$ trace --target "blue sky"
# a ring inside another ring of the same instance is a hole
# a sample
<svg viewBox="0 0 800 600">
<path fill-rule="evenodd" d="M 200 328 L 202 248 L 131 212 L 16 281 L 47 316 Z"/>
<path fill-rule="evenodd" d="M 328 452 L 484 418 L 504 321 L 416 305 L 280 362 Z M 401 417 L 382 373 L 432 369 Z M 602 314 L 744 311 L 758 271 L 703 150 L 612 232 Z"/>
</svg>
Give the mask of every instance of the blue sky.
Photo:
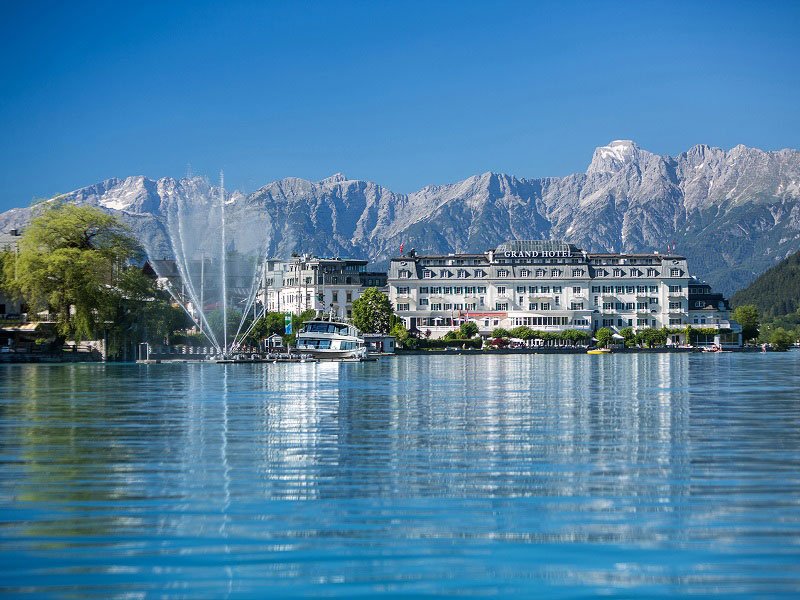
<svg viewBox="0 0 800 600">
<path fill-rule="evenodd" d="M 405 192 L 491 170 L 524 177 L 557 176 L 586 169 L 594 147 L 616 139 L 632 139 L 656 153 L 676 154 L 699 142 L 729 148 L 739 143 L 769 149 L 800 146 L 800 2 L 474 2 L 290 2 L 2 3 L 0 25 L 0 210 L 117 176 L 183 176 L 188 169 L 213 176 L 224 168 L 229 186 L 250 191 L 273 179 L 292 175 L 317 180 L 339 171 Z"/>
</svg>

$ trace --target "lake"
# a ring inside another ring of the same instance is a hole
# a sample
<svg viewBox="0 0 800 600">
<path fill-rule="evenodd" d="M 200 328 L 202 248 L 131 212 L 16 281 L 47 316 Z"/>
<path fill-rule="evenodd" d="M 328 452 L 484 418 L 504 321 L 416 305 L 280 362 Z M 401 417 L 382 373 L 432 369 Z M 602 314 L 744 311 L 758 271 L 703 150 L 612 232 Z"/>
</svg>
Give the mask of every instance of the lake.
<svg viewBox="0 0 800 600">
<path fill-rule="evenodd" d="M 270 364 L 265 365 L 161 364 L 0 365 L 0 589 L 7 594 L 65 597 L 201 597 L 518 595 L 574 598 L 600 594 L 613 597 L 695 595 L 796 597 L 800 592 L 800 352 L 793 353 L 443 356 L 400 356 L 369 363 Z"/>
</svg>

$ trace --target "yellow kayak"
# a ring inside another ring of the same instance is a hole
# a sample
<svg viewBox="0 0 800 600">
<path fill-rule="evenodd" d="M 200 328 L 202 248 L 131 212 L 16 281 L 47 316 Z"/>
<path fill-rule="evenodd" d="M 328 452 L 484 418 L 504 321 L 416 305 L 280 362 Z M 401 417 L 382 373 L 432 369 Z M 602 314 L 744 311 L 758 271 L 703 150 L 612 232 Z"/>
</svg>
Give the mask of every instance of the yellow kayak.
<svg viewBox="0 0 800 600">
<path fill-rule="evenodd" d="M 613 351 L 607 348 L 595 348 L 597 349 L 592 349 L 587 351 L 587 354 L 609 354 Z"/>
</svg>

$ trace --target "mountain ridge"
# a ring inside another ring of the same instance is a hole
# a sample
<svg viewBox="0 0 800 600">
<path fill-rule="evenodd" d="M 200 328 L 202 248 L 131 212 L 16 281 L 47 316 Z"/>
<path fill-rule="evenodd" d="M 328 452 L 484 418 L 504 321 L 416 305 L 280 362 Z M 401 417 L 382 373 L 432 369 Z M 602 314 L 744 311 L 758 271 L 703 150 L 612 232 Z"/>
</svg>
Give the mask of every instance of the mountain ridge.
<svg viewBox="0 0 800 600">
<path fill-rule="evenodd" d="M 670 244 L 690 259 L 693 272 L 727 294 L 743 286 L 780 259 L 800 249 L 800 152 L 788 148 L 770 152 L 738 145 L 728 151 L 699 143 L 675 156 L 653 154 L 630 140 L 616 140 L 595 149 L 586 171 L 565 176 L 528 179 L 490 171 L 451 183 L 429 185 L 409 194 L 400 194 L 372 181 L 351 179 L 339 172 L 316 182 L 292 176 L 267 183 L 248 195 L 233 191 L 225 195 L 232 207 L 240 203 L 260 207 L 270 215 L 269 250 L 275 257 L 297 252 L 366 258 L 380 264 L 396 253 L 401 242 L 421 253 L 481 252 L 508 239 L 562 239 L 590 251 L 635 252 L 663 250 Z M 212 197 L 220 191 L 207 180 L 199 177 L 181 179 L 135 177 L 113 178 L 58 196 L 61 201 L 90 204 L 115 212 L 131 223 L 139 237 L 163 235 L 163 210 L 170 198 L 190 196 L 193 190 Z M 23 226 L 31 216 L 31 208 L 10 210 L 0 215 L 0 231 Z"/>
</svg>

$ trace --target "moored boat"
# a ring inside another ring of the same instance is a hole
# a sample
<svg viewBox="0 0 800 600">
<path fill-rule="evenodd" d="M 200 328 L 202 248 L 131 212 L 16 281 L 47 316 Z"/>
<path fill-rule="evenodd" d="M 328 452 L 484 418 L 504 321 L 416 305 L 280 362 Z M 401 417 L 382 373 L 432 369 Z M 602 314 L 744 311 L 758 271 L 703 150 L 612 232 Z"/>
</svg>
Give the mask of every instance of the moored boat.
<svg viewBox="0 0 800 600">
<path fill-rule="evenodd" d="M 341 321 L 313 320 L 304 322 L 302 327 L 297 335 L 297 343 L 296 348 L 298 352 L 308 354 L 317 359 L 360 359 L 365 358 L 367 353 L 366 346 L 361 332 L 351 324 Z"/>
<path fill-rule="evenodd" d="M 587 354 L 608 354 L 612 353 L 611 349 L 607 348 L 595 348 L 593 349 L 587 350 Z"/>
</svg>

